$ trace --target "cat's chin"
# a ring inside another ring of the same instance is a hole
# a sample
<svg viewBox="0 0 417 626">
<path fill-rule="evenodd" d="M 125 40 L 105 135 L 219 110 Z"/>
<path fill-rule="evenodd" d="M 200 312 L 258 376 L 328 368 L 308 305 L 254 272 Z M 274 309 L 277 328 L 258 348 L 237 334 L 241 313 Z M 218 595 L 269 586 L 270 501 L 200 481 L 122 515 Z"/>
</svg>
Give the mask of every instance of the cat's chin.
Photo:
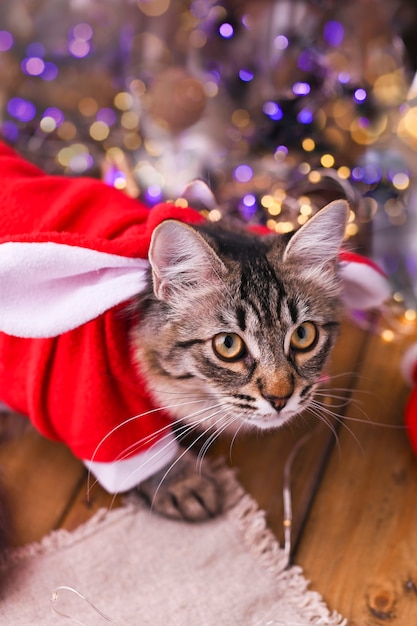
<svg viewBox="0 0 417 626">
<path fill-rule="evenodd" d="M 292 411 L 285 414 L 280 414 L 268 416 L 264 416 L 244 417 L 244 424 L 251 429 L 255 428 L 258 430 L 272 430 L 280 428 L 291 421 L 299 413 L 296 411 Z"/>
</svg>

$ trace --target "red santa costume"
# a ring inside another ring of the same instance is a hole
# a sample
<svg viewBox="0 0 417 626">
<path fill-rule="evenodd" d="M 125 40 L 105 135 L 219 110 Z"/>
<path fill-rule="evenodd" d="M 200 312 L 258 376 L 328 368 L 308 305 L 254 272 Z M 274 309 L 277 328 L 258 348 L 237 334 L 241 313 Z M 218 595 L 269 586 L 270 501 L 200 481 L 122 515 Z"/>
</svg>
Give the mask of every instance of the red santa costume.
<svg viewBox="0 0 417 626">
<path fill-rule="evenodd" d="M 129 343 L 130 319 L 124 309 L 145 286 L 145 275 L 149 265 L 147 258 L 152 232 L 159 223 L 168 218 L 195 224 L 203 220 L 199 213 L 167 202 L 150 209 L 96 179 L 49 176 L 24 160 L 0 141 L 0 287 L 2 296 L 0 307 L 0 399 L 10 407 L 28 416 L 39 431 L 49 438 L 64 442 L 85 464 L 109 492 L 128 490 L 170 462 L 177 453 L 177 442 L 169 430 L 170 415 L 161 408 L 154 406 L 138 370 L 133 366 Z M 356 255 L 341 253 L 340 264 L 347 305 L 352 308 L 369 308 L 379 304 L 390 294 L 386 280 L 372 263 Z"/>
</svg>

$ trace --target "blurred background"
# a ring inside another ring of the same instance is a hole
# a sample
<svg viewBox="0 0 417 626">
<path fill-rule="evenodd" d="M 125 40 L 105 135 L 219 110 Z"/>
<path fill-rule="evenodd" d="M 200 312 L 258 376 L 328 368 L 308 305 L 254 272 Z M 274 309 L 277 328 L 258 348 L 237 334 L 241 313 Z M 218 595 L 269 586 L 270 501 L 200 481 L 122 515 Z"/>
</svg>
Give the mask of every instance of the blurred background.
<svg viewBox="0 0 417 626">
<path fill-rule="evenodd" d="M 187 182 L 200 177 L 210 186 L 218 202 L 205 210 L 209 219 L 216 220 L 223 214 L 232 214 L 249 223 L 261 223 L 278 232 L 290 232 L 308 220 L 327 201 L 345 195 L 352 205 L 346 246 L 369 255 L 382 265 L 393 283 L 393 305 L 401 308 L 404 323 L 414 324 L 416 319 L 417 257 L 417 4 L 412 0 L 247 0 L 15 0 L 0 5 L 0 134 L 24 156 L 52 174 L 97 177 L 151 206 L 163 199 L 186 204 L 181 195 Z"/>
</svg>

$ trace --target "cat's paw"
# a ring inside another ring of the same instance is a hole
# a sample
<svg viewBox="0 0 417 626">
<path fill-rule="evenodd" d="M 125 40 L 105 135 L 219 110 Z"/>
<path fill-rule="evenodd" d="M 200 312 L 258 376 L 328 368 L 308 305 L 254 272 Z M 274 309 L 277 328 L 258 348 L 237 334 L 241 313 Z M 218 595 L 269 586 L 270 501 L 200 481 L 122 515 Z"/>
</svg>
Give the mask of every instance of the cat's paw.
<svg viewBox="0 0 417 626">
<path fill-rule="evenodd" d="M 214 517 L 222 510 L 222 492 L 206 461 L 200 465 L 192 454 L 188 453 L 172 463 L 171 469 L 165 468 L 142 483 L 137 487 L 137 491 L 144 497 L 153 511 L 170 518 L 195 522 L 199 522 Z"/>
</svg>

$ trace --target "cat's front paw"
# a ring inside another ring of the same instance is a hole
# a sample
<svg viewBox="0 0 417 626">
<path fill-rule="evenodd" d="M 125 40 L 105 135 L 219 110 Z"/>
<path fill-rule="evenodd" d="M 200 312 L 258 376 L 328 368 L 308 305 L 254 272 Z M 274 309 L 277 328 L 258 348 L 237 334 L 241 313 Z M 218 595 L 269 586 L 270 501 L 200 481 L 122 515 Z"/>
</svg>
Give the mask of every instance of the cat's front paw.
<svg viewBox="0 0 417 626">
<path fill-rule="evenodd" d="M 139 485 L 137 490 L 146 500 L 153 511 L 170 518 L 195 522 L 199 522 L 215 516 L 222 510 L 222 492 L 214 477 L 211 473 L 206 462 L 197 465 L 196 458 L 188 452 L 172 463 L 171 468 L 165 468 Z"/>
</svg>

